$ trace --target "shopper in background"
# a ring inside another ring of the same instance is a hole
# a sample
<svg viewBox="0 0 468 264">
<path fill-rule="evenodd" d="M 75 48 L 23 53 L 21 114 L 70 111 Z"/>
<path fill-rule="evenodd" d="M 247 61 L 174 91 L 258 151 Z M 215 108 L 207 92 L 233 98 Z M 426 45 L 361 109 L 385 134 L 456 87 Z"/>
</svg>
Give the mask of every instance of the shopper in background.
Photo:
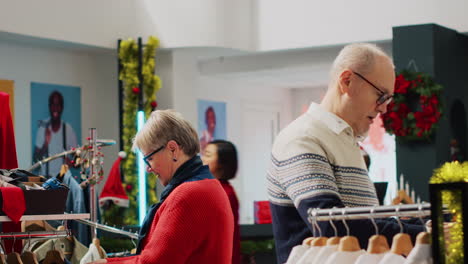
<svg viewBox="0 0 468 264">
<path fill-rule="evenodd" d="M 239 203 L 234 189 L 228 181 L 235 178 L 238 166 L 237 152 L 235 146 L 231 142 L 223 140 L 215 140 L 208 143 L 208 144 L 203 152 L 202 160 L 204 164 L 209 166 L 210 170 L 214 177 L 220 181 L 224 190 L 228 196 L 234 217 L 234 232 L 232 258 L 232 263 L 239 264 L 240 262 L 240 237 L 238 221 L 239 217 Z"/>
<path fill-rule="evenodd" d="M 378 206 L 378 201 L 375 189 L 369 177 L 358 143 L 365 138 L 370 126 L 378 115 L 385 113 L 393 97 L 395 81 L 394 65 L 390 57 L 374 44 L 360 43 L 345 46 L 334 61 L 330 73 L 330 81 L 325 96 L 320 104 L 312 103 L 308 111 L 284 128 L 276 138 L 272 149 L 271 164 L 267 174 L 268 190 L 273 222 L 273 232 L 275 237 L 278 262 L 285 263 L 293 247 L 302 243 L 305 238 L 312 236 L 312 227 L 308 220 L 307 211 L 311 208 Z M 375 234 L 370 220 L 354 220 L 348 222 L 350 233 L 358 238 L 362 248 L 366 248 L 369 237 Z M 392 237 L 400 231 L 400 226 L 389 218 L 376 221 L 381 235 L 385 235 L 390 242 Z M 404 225 L 404 231 L 414 238 L 424 229 L 422 225 Z M 319 222 L 323 236 L 333 236 L 333 230 L 328 222 Z M 345 234 L 345 228 L 342 223 L 336 223 L 340 235 Z"/>
<path fill-rule="evenodd" d="M 232 235 L 234 231 L 233 216 L 229 206 L 229 201 L 219 181 L 215 179 L 210 172 L 208 166 L 204 166 L 198 154 L 200 149 L 197 134 L 193 127 L 177 112 L 170 110 L 157 110 L 152 113 L 142 130 L 137 133 L 134 142 L 134 148 L 138 148 L 144 155 L 144 160 L 147 164 L 147 170 L 158 175 L 161 182 L 165 187 L 162 193 L 160 202 L 150 207 L 140 231 L 140 237 L 137 249 L 137 255 L 96 261 L 91 263 L 170 263 L 174 264 L 191 263 L 230 263 L 232 253 Z"/>
</svg>

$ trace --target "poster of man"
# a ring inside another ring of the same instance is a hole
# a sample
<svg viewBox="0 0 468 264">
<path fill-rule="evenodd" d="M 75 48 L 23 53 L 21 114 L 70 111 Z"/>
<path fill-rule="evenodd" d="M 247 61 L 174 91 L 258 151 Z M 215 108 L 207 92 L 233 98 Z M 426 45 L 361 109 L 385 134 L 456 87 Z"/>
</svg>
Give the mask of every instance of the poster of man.
<svg viewBox="0 0 468 264">
<path fill-rule="evenodd" d="M 81 93 L 79 87 L 50 84 L 40 83 L 31 83 L 31 114 L 32 144 L 33 162 L 35 162 L 78 146 L 81 142 Z M 59 173 L 62 164 L 69 163 L 68 157 L 64 157 L 51 161 L 42 166 L 38 173 L 42 175 L 55 176 Z"/>
<path fill-rule="evenodd" d="M 198 100 L 198 132 L 200 139 L 200 149 L 202 154 L 207 144 L 212 141 L 216 139 L 226 139 L 226 102 L 221 102 L 205 100 Z"/>
</svg>

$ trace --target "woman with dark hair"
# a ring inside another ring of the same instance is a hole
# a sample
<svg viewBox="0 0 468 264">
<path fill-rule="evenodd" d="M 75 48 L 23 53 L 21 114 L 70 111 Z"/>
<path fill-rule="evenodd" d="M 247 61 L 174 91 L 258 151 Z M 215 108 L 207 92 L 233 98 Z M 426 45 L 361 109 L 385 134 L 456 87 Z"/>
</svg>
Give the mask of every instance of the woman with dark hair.
<svg viewBox="0 0 468 264">
<path fill-rule="evenodd" d="M 240 262 L 240 237 L 238 221 L 239 217 L 239 205 L 237 197 L 233 187 L 228 181 L 232 179 L 236 176 L 238 165 L 237 152 L 235 147 L 231 142 L 223 140 L 215 140 L 208 143 L 203 153 L 202 160 L 204 165 L 208 165 L 211 173 L 213 174 L 215 178 L 219 180 L 224 190 L 228 196 L 234 217 L 234 229 L 232 263 L 239 264 Z"/>
</svg>

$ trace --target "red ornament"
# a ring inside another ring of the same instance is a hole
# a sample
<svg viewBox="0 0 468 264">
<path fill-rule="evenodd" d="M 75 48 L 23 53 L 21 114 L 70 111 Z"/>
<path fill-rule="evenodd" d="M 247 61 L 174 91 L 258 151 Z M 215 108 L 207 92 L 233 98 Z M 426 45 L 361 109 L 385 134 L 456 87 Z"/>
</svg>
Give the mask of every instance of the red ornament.
<svg viewBox="0 0 468 264">
<path fill-rule="evenodd" d="M 131 184 L 127 184 L 126 187 L 125 186 L 127 192 L 131 192 L 133 190 L 133 186 Z"/>
<path fill-rule="evenodd" d="M 154 110 L 158 105 L 158 103 L 156 101 L 152 101 L 151 104 L 151 106 Z"/>
<path fill-rule="evenodd" d="M 139 94 L 140 93 L 140 89 L 138 87 L 134 87 L 133 86 L 132 91 L 134 94 Z"/>
</svg>

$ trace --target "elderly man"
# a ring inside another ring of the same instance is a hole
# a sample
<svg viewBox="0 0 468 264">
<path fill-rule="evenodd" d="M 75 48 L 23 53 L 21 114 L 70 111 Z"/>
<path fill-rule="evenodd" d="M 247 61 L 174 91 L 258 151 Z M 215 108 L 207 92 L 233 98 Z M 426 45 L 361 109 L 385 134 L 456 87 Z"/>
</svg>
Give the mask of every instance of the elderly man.
<svg viewBox="0 0 468 264">
<path fill-rule="evenodd" d="M 302 240 L 312 235 L 312 228 L 307 219 L 307 209 L 312 208 L 320 208 L 368 206 L 379 205 L 373 184 L 370 180 L 357 142 L 364 138 L 370 126 L 379 113 L 385 113 L 394 91 L 395 75 L 392 60 L 379 48 L 372 44 L 352 44 L 343 48 L 333 63 L 328 90 L 321 104 L 312 103 L 307 112 L 283 129 L 276 139 L 272 151 L 272 164 L 267 173 L 269 198 L 271 203 L 271 208 L 278 263 L 285 263 L 293 246 L 301 244 Z M 349 221 L 350 233 L 358 238 L 362 247 L 366 247 L 368 238 L 375 233 L 369 220 Z M 377 222 L 380 232 L 390 240 L 400 229 L 395 221 L 385 219 Z M 404 225 L 405 232 L 414 238 L 423 228 L 417 225 Z M 323 221 L 320 225 L 324 236 L 333 236 L 333 231 L 327 223 Z M 345 235 L 344 226 L 337 224 L 340 234 Z"/>
</svg>

